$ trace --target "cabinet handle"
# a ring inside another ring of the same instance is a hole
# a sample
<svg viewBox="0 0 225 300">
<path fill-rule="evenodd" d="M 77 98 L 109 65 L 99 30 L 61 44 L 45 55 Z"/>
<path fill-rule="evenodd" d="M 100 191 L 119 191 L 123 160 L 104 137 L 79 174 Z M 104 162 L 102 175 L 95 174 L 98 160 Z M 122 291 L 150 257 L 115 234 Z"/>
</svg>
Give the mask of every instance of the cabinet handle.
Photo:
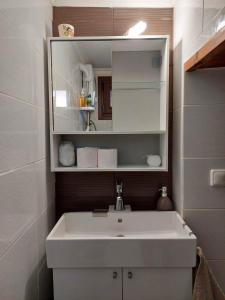
<svg viewBox="0 0 225 300">
<path fill-rule="evenodd" d="M 133 273 L 132 272 L 128 272 L 128 278 L 131 279 L 133 278 Z"/>
<path fill-rule="evenodd" d="M 115 270 L 113 273 L 113 279 L 116 279 L 118 276 L 118 274 Z"/>
</svg>

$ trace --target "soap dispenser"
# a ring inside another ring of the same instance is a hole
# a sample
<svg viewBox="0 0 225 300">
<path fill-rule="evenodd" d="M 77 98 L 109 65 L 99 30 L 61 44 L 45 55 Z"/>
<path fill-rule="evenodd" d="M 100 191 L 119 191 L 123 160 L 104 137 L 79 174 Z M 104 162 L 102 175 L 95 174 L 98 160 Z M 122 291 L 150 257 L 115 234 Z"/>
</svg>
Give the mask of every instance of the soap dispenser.
<svg viewBox="0 0 225 300">
<path fill-rule="evenodd" d="M 168 196 L 167 195 L 167 187 L 163 186 L 160 190 L 162 193 L 161 192 L 161 196 L 158 200 L 157 205 L 157 210 L 162 211 L 168 211 L 173 210 L 173 206 L 172 202 Z"/>
</svg>

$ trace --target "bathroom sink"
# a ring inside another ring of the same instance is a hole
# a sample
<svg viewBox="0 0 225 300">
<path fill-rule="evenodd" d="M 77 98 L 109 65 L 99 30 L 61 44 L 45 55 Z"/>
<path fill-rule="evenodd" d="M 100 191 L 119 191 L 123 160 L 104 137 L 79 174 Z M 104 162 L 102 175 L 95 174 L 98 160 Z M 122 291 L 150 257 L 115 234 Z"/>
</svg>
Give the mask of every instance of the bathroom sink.
<svg viewBox="0 0 225 300">
<path fill-rule="evenodd" d="M 132 212 L 128 211 L 124 212 L 95 213 L 87 212 L 67 213 L 62 216 L 46 239 L 47 261 L 50 268 L 114 267 L 182 267 L 191 267 L 195 265 L 196 249 L 196 237 L 177 212 L 158 212 L 154 211 L 138 212 Z"/>
</svg>

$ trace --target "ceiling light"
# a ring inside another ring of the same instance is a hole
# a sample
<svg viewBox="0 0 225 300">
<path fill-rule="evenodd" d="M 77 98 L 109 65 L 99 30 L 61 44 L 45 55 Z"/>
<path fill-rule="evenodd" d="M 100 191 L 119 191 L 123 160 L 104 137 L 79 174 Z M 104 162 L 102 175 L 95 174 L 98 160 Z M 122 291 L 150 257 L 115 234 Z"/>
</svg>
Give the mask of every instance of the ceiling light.
<svg viewBox="0 0 225 300">
<path fill-rule="evenodd" d="M 127 31 L 127 35 L 130 36 L 135 36 L 139 35 L 145 31 L 147 27 L 147 26 L 146 22 L 140 21 L 137 23 Z"/>
</svg>

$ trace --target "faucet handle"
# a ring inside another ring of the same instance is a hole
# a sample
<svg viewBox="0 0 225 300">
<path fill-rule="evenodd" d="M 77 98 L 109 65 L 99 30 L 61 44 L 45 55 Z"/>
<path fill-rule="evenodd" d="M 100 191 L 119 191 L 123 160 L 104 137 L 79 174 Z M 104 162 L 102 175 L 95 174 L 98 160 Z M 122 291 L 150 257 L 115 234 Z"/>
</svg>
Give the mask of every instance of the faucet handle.
<svg viewBox="0 0 225 300">
<path fill-rule="evenodd" d="M 116 189 L 117 193 L 122 193 L 123 189 L 123 185 L 122 181 L 118 182 L 118 180 L 116 184 Z"/>
</svg>

